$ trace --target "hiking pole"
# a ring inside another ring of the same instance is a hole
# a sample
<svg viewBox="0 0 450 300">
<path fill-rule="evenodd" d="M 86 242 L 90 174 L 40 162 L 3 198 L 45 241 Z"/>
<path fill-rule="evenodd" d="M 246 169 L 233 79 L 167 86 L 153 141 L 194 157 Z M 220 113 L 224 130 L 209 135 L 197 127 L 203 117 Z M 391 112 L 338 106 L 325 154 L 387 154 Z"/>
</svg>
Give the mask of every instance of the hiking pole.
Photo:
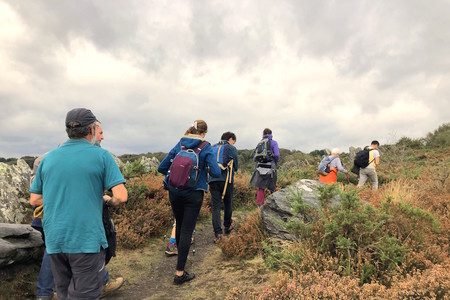
<svg viewBox="0 0 450 300">
<path fill-rule="evenodd" d="M 191 239 L 192 247 L 193 249 L 192 250 L 194 256 L 196 252 L 195 246 L 195 242 L 196 238 L 195 240 L 196 229 L 194 228 L 192 236 L 192 241 Z"/>
<path fill-rule="evenodd" d="M 348 173 L 345 173 L 348 181 L 348 184 L 350 184 L 349 179 Z"/>
</svg>

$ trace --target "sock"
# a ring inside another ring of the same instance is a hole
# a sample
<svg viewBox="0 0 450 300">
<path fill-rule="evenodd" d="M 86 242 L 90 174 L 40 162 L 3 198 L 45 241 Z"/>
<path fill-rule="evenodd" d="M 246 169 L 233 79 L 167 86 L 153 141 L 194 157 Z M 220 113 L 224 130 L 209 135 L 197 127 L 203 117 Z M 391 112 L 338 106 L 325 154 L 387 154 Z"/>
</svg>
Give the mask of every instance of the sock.
<svg viewBox="0 0 450 300">
<path fill-rule="evenodd" d="M 259 189 L 257 193 L 257 204 L 260 205 L 264 204 L 264 189 Z"/>
<path fill-rule="evenodd" d="M 176 243 L 176 239 L 172 237 L 171 237 L 169 241 L 170 244 L 175 244 Z"/>
</svg>

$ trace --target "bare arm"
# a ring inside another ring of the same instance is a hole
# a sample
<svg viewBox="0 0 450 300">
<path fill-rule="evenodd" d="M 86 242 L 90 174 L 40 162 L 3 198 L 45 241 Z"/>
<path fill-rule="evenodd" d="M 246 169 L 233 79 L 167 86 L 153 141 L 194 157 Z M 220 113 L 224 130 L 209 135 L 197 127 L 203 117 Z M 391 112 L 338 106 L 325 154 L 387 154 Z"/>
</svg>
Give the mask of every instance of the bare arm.
<svg viewBox="0 0 450 300">
<path fill-rule="evenodd" d="M 379 165 L 380 159 L 380 157 L 379 156 L 375 158 L 375 165 Z"/>
<path fill-rule="evenodd" d="M 103 195 L 104 201 L 105 201 L 111 205 L 116 206 L 127 201 L 128 194 L 124 184 L 120 184 L 115 186 L 111 189 L 112 191 L 113 196 Z"/>
<path fill-rule="evenodd" d="M 38 206 L 43 205 L 43 198 L 42 194 L 40 194 L 30 193 L 30 204 L 33 206 Z"/>
</svg>

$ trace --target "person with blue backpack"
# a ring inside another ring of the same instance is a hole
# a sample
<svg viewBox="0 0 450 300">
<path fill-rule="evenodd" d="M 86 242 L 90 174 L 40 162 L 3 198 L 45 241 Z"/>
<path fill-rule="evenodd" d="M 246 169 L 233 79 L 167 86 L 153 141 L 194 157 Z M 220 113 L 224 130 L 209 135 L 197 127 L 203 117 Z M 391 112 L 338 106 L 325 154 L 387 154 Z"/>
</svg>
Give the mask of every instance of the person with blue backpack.
<svg viewBox="0 0 450 300">
<path fill-rule="evenodd" d="M 169 191 L 169 199 L 176 222 L 176 241 L 178 252 L 176 271 L 173 282 L 177 285 L 180 285 L 195 278 L 195 275 L 184 270 L 190 248 L 192 235 L 195 227 L 197 218 L 202 205 L 204 195 L 208 187 L 207 181 L 208 165 L 209 167 L 209 174 L 213 177 L 221 177 L 221 170 L 217 163 L 215 155 L 210 144 L 204 140 L 208 128 L 206 122 L 202 120 L 196 120 L 187 130 L 185 134 L 175 146 L 170 151 L 162 161 L 158 168 L 158 172 L 165 174 L 164 185 Z"/>
<path fill-rule="evenodd" d="M 263 130 L 263 135 L 262 139 L 258 144 L 254 152 L 255 170 L 250 182 L 251 185 L 258 188 L 257 197 L 257 203 L 258 207 L 264 205 L 264 192 L 266 188 L 273 192 L 276 190 L 277 174 L 277 167 L 280 156 L 279 155 L 279 150 L 278 143 L 273 139 L 272 132 L 268 127 Z"/>
<path fill-rule="evenodd" d="M 328 184 L 337 183 L 337 171 L 344 172 L 346 175 L 347 171 L 342 164 L 342 163 L 339 157 L 339 148 L 333 148 L 330 156 L 325 156 L 319 165 L 318 172 L 319 170 L 319 181 Z"/>
<path fill-rule="evenodd" d="M 221 212 L 222 200 L 224 205 L 224 228 L 225 234 L 229 234 L 233 230 L 234 226 L 232 219 L 232 202 L 233 192 L 234 174 L 238 169 L 239 165 L 238 160 L 238 153 L 234 145 L 236 141 L 236 135 L 232 132 L 226 132 L 222 134 L 221 139 L 217 144 L 212 147 L 216 157 L 217 163 L 221 169 L 221 176 L 218 178 L 210 177 L 209 183 L 212 207 L 212 223 L 215 236 L 214 242 L 216 243 L 220 242 L 223 232 L 221 225 Z"/>
</svg>

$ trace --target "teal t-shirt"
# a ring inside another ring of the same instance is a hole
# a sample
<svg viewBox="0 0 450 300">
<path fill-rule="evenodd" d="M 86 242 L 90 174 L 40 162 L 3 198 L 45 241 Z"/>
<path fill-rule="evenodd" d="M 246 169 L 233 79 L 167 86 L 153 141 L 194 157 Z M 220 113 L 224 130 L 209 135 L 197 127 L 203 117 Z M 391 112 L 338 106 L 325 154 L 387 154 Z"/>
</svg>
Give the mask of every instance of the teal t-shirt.
<svg viewBox="0 0 450 300">
<path fill-rule="evenodd" d="M 102 221 L 103 192 L 119 184 L 126 183 L 115 161 L 109 152 L 99 147 L 94 146 L 84 139 L 68 140 L 64 144 L 48 153 L 41 162 L 29 192 L 43 195 L 44 214 L 43 219 L 43 225 L 46 242 L 46 249 L 49 254 L 62 253 L 96 253 L 100 251 L 100 246 L 107 248 L 108 246 Z"/>
</svg>

